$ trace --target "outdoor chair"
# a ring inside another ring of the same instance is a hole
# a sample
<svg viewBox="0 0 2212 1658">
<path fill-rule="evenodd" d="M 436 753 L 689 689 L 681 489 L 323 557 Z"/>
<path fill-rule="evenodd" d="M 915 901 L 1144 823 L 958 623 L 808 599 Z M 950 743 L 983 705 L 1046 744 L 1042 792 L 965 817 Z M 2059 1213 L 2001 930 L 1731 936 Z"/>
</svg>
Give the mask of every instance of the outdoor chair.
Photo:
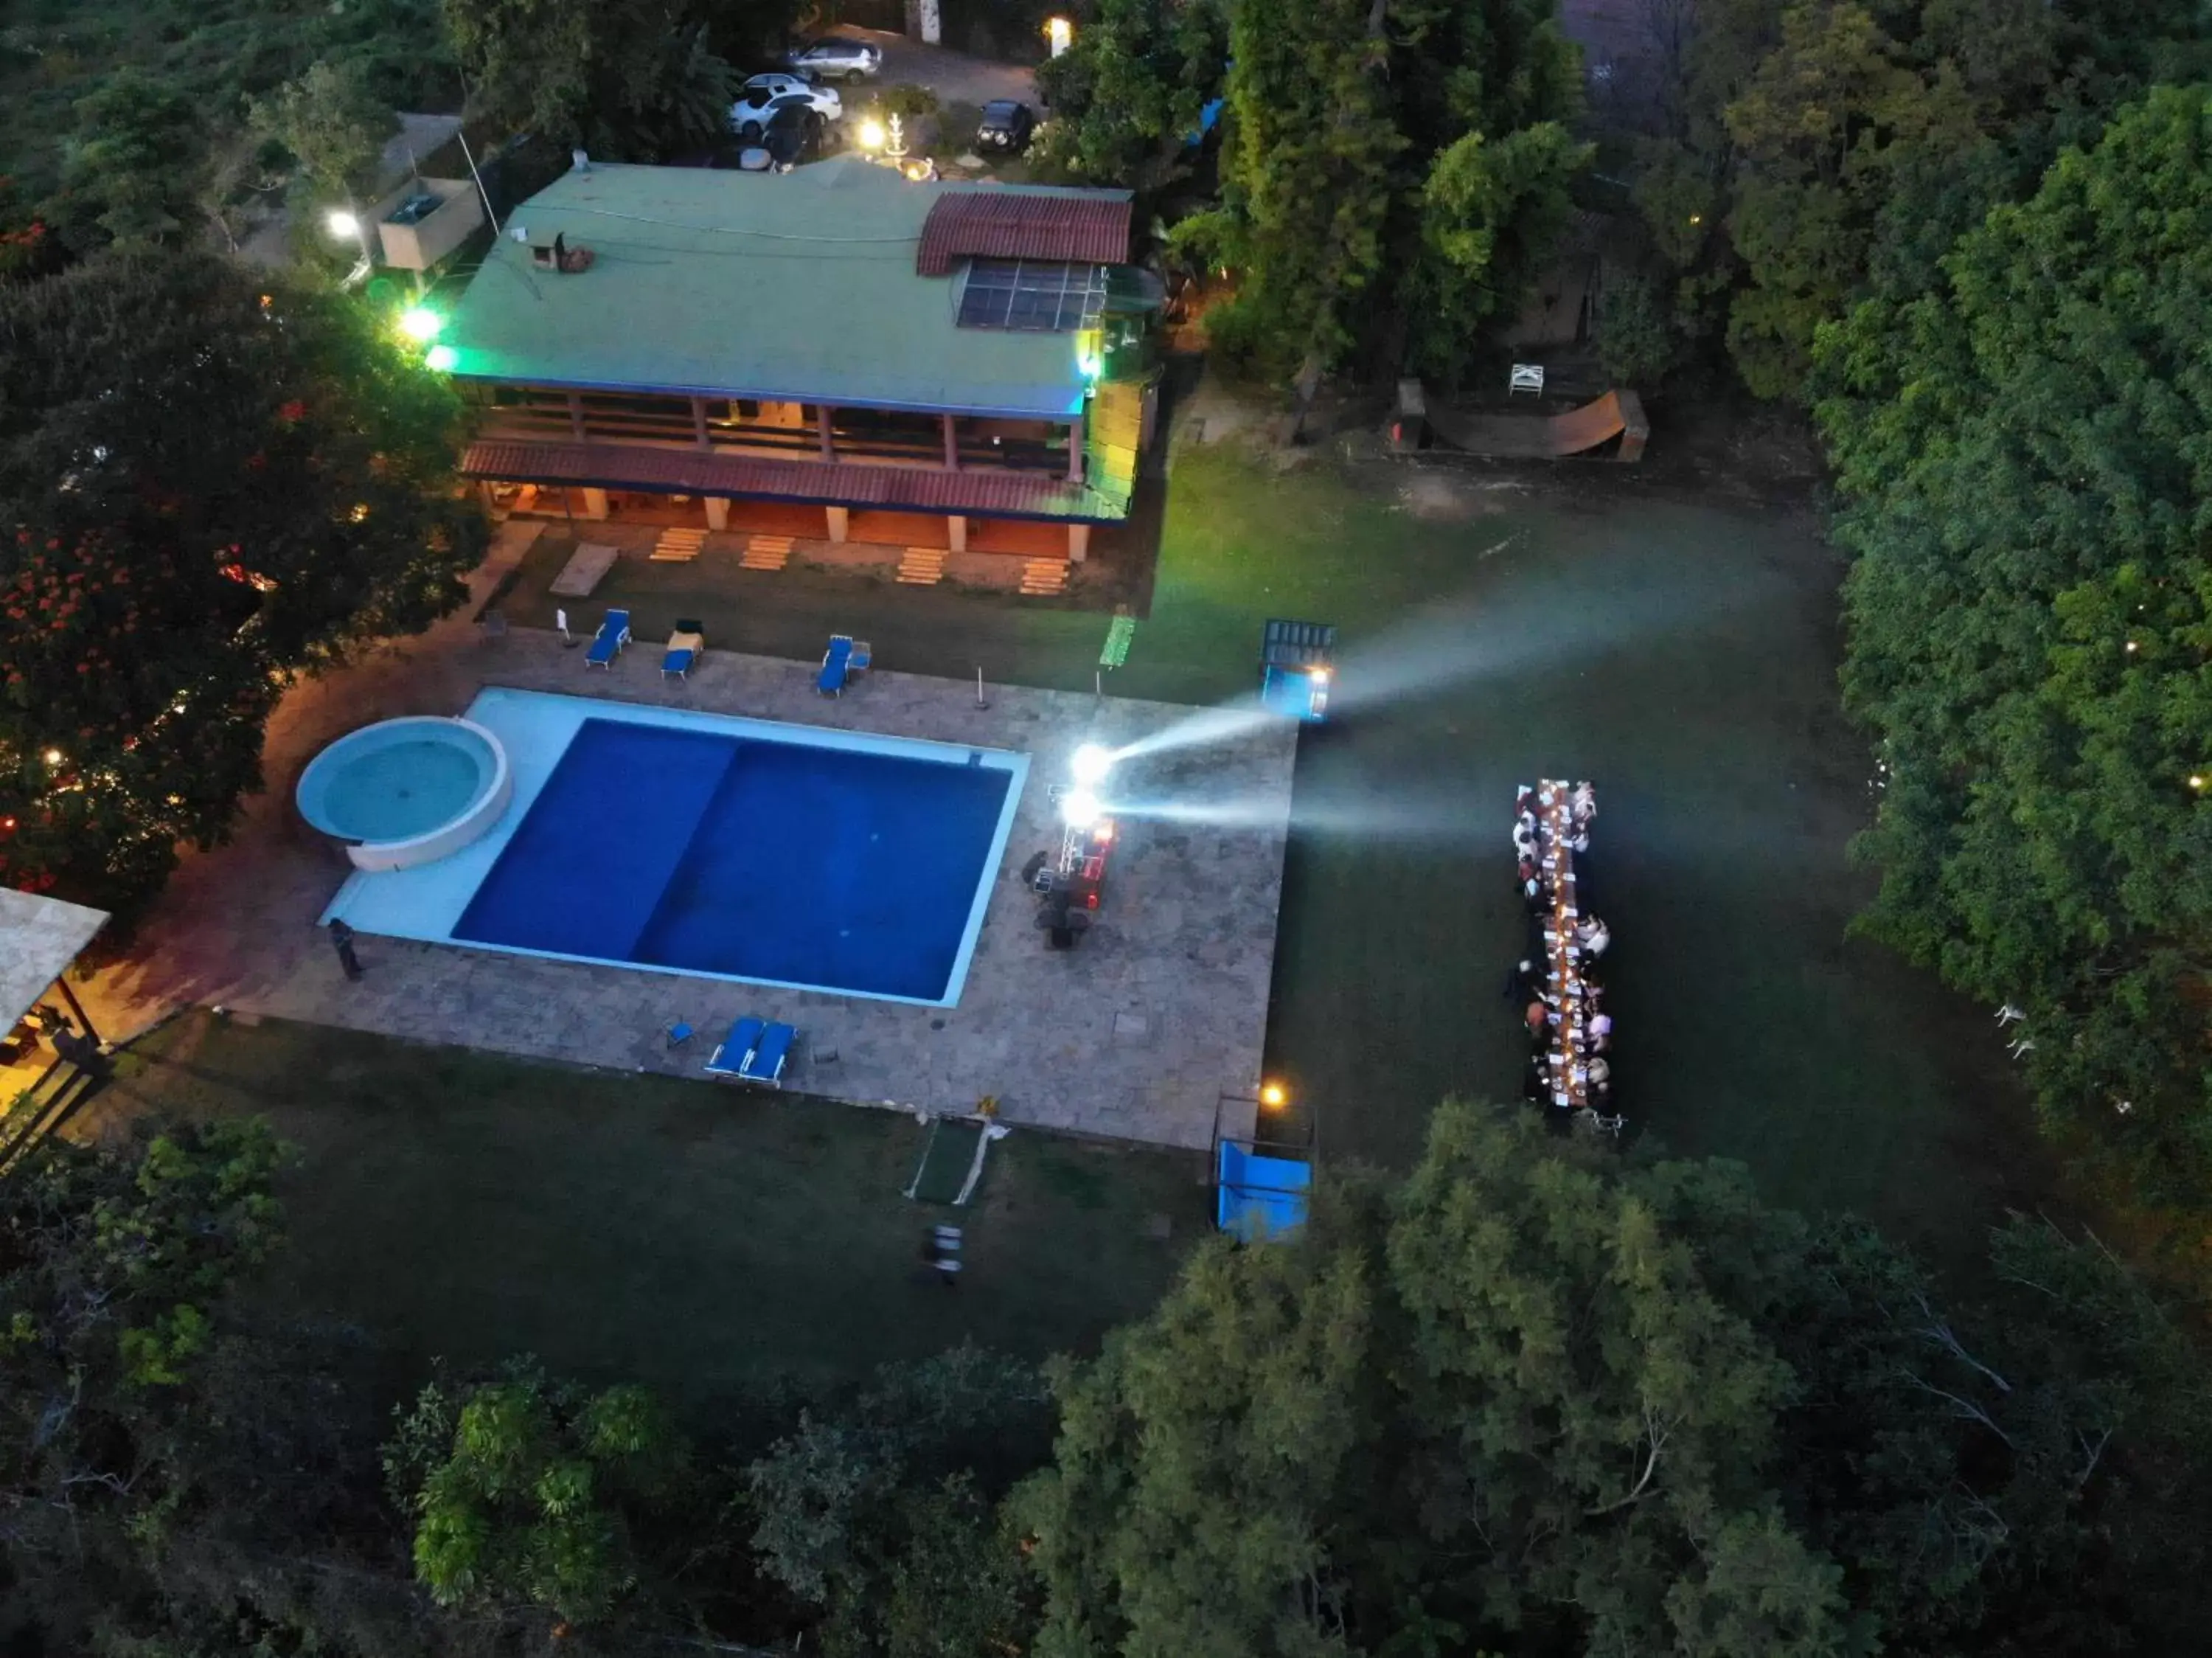
<svg viewBox="0 0 2212 1658">
<path fill-rule="evenodd" d="M 686 680 L 690 670 L 703 655 L 706 647 L 702 623 L 688 619 L 679 619 L 671 637 L 661 665 L 662 674 Z"/>
<path fill-rule="evenodd" d="M 817 692 L 823 695 L 840 696 L 846 686 L 852 664 L 854 641 L 848 636 L 839 635 L 831 637 L 817 682 Z"/>
<path fill-rule="evenodd" d="M 744 1067 L 752 1058 L 766 1029 L 766 1022 L 757 1017 L 747 1016 L 735 1020 L 726 1039 L 716 1046 L 703 1068 L 710 1076 L 733 1080 L 745 1080 Z"/>
<path fill-rule="evenodd" d="M 799 1033 L 794 1027 L 781 1023 L 770 1023 L 757 1045 L 741 1064 L 738 1075 L 743 1081 L 777 1088 L 781 1086 L 782 1076 Z"/>
<path fill-rule="evenodd" d="M 617 655 L 630 641 L 630 615 L 627 609 L 610 609 L 592 643 L 585 661 L 586 669 L 594 666 L 608 670 Z"/>
</svg>

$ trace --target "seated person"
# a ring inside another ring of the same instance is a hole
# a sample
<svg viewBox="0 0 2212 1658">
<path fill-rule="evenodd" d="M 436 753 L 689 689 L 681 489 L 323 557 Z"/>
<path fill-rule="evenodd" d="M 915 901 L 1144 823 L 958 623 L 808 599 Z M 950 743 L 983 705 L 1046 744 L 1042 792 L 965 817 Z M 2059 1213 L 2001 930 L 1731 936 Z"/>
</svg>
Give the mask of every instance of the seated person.
<svg viewBox="0 0 2212 1658">
<path fill-rule="evenodd" d="M 1594 915 L 1582 919 L 1576 927 L 1576 939 L 1578 945 L 1594 958 L 1601 955 L 1609 944 L 1610 939 L 1609 930 L 1602 920 Z"/>
</svg>

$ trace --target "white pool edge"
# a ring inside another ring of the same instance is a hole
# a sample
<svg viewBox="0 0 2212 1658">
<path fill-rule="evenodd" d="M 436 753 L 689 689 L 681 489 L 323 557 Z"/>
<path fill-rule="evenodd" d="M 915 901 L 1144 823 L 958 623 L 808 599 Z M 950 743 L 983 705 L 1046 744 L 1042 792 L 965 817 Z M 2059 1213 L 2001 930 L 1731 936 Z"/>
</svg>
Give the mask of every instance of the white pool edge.
<svg viewBox="0 0 2212 1658">
<path fill-rule="evenodd" d="M 720 973 L 662 964 L 574 954 L 452 936 L 458 913 L 442 934 L 403 932 L 355 923 L 357 931 L 458 948 L 653 973 L 660 976 L 933 1008 L 955 1009 L 964 988 L 992 897 L 998 887 L 1031 762 L 1028 753 L 977 744 L 806 725 L 799 722 L 501 686 L 485 686 L 461 716 L 435 716 L 472 726 L 492 739 L 500 758 L 506 799 L 500 811 L 453 850 L 477 846 L 495 831 L 502 831 L 490 857 L 494 863 L 535 803 L 552 769 L 526 787 L 519 786 L 499 734 L 473 718 L 484 702 L 512 698 L 572 705 L 577 722 L 561 745 L 562 755 L 589 718 L 702 731 L 887 756 L 912 758 L 916 750 L 939 751 L 948 756 L 983 755 L 985 764 L 1008 775 L 1006 791 L 943 997 L 923 998 L 839 986 Z M 405 874 L 439 860 L 424 859 L 403 869 L 374 869 L 356 864 L 319 916 L 318 925 L 344 917 L 349 903 L 371 878 Z"/>
</svg>

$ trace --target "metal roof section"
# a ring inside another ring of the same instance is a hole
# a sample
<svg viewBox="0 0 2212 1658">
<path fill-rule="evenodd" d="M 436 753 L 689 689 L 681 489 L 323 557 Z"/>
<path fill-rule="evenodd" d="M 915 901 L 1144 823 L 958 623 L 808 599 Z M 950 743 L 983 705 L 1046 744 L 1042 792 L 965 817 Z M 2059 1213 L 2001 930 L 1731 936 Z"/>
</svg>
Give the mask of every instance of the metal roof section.
<svg viewBox="0 0 2212 1658">
<path fill-rule="evenodd" d="M 1045 260 L 1079 264 L 1121 265 L 1130 260 L 1132 197 L 1127 192 L 1057 190 L 1050 192 L 1000 187 L 945 190 L 931 206 L 923 226 L 915 265 L 917 275 L 932 277 L 950 275 L 963 257 Z"/>
<path fill-rule="evenodd" d="M 0 887 L 0 1033 L 10 1028 L 65 972 L 109 919 L 109 912 Z"/>
<path fill-rule="evenodd" d="M 1117 522 L 1128 513 L 1128 493 L 1119 479 L 1108 476 L 1102 486 L 1069 481 L 1053 473 L 977 468 L 952 472 L 920 467 L 776 459 L 632 445 L 484 440 L 469 446 L 460 468 L 466 477 L 546 485 L 628 489 L 837 506 L 1097 523 Z"/>
<path fill-rule="evenodd" d="M 956 281 L 916 273 L 926 228 L 941 204 L 980 199 L 1033 204 L 1006 216 L 963 206 L 946 223 L 960 226 L 1056 224 L 1103 247 L 1109 222 L 1121 227 L 1109 260 L 1127 259 L 1127 192 L 920 183 L 858 158 L 842 158 L 777 174 L 598 163 L 566 174 L 514 211 L 441 336 L 459 377 L 576 390 L 674 393 L 1021 418 L 1070 419 L 1082 408 L 1086 381 L 1067 335 L 957 328 Z"/>
</svg>

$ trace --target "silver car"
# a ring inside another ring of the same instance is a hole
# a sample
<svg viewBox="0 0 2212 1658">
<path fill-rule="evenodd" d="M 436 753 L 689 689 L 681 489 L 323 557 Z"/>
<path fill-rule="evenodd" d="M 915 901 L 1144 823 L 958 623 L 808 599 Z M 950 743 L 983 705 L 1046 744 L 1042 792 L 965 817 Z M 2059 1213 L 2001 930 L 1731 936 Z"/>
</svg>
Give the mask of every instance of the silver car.
<svg viewBox="0 0 2212 1658">
<path fill-rule="evenodd" d="M 793 49 L 785 55 L 786 64 L 795 71 L 815 74 L 826 80 L 849 80 L 873 76 L 878 72 L 881 62 L 881 48 L 867 42 L 836 37 L 824 37 Z"/>
</svg>

